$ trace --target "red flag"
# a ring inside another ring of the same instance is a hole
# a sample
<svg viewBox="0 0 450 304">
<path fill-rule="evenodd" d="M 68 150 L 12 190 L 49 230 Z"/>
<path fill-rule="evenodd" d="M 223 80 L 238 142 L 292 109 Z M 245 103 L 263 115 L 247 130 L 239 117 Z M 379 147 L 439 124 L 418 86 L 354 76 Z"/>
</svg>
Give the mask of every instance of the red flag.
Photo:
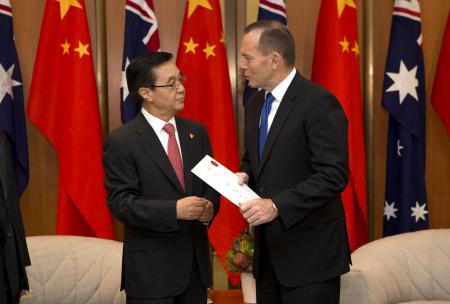
<svg viewBox="0 0 450 304">
<path fill-rule="evenodd" d="M 442 45 L 434 82 L 431 101 L 434 107 L 444 124 L 447 130 L 448 135 L 450 136 L 450 90 L 447 85 L 450 83 L 450 10 L 449 12 L 446 28 Z"/>
<path fill-rule="evenodd" d="M 57 234 L 67 234 L 99 237 L 112 239 L 114 237 L 112 219 L 106 204 L 106 193 L 103 185 L 102 150 L 102 135 L 95 78 L 92 60 L 92 51 L 85 9 L 84 0 L 59 1 L 47 0 L 45 9 L 27 109 L 29 118 L 50 142 L 56 151 L 59 163 L 59 176 Z"/>
<path fill-rule="evenodd" d="M 346 217 L 350 247 L 352 251 L 368 242 L 368 230 L 366 196 L 366 183 L 364 137 L 364 132 L 359 61 L 360 53 L 358 39 L 356 5 L 354 0 L 343 1 L 329 0 L 322 0 L 317 28 L 313 63 L 312 80 L 322 85 L 333 93 L 341 103 L 349 122 L 348 136 L 349 146 L 349 161 L 350 171 L 348 184 L 342 195 Z"/>
<path fill-rule="evenodd" d="M 233 171 L 237 170 L 239 166 L 236 132 L 228 67 L 222 26 L 220 6 L 218 0 L 189 0 L 187 2 L 178 52 L 177 65 L 187 76 L 185 109 L 180 115 L 201 122 L 207 127 L 211 139 L 214 158 Z M 233 238 L 237 236 L 246 226 L 245 221 L 240 214 L 239 209 L 228 201 L 222 199 L 219 213 L 216 217 L 209 231 L 210 241 L 226 269 L 226 253 L 231 247 Z M 233 283 L 239 282 L 238 276 L 228 273 Z"/>
</svg>

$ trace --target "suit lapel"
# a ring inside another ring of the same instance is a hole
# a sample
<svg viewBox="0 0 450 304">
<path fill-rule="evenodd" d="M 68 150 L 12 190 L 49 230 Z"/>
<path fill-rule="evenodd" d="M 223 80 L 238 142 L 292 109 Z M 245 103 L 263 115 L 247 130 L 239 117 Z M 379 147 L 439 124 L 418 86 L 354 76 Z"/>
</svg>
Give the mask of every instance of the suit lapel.
<svg viewBox="0 0 450 304">
<path fill-rule="evenodd" d="M 262 169 L 270 154 L 283 127 L 290 115 L 295 104 L 295 99 L 298 97 L 301 80 L 300 74 L 297 72 L 292 82 L 289 86 L 277 111 L 269 131 L 265 145 L 262 157 L 257 174 L 258 177 Z"/>
<path fill-rule="evenodd" d="M 157 165 L 161 171 L 168 179 L 181 193 L 185 193 L 179 182 L 174 170 L 166 153 L 158 137 L 153 129 L 150 125 L 146 120 L 142 113 L 139 113 L 136 119 L 136 126 L 137 140 L 143 149 L 153 161 Z"/>
<path fill-rule="evenodd" d="M 194 144 L 198 139 L 197 134 L 193 133 L 188 126 L 185 121 L 176 117 L 176 121 L 178 134 L 180 143 L 180 147 L 182 155 L 186 188 L 186 193 L 192 193 L 192 179 L 193 179 L 192 175 L 189 171 L 194 165 Z"/>
</svg>

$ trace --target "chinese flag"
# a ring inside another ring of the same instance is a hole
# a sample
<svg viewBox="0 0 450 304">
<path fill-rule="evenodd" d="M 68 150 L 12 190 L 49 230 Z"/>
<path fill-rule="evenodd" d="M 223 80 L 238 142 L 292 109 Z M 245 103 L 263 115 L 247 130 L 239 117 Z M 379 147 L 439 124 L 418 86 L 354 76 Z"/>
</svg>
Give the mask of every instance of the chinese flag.
<svg viewBox="0 0 450 304">
<path fill-rule="evenodd" d="M 59 163 L 59 176 L 57 234 L 92 236 L 112 239 L 114 237 L 112 219 L 106 204 L 106 193 L 103 185 L 102 150 L 102 134 L 92 59 L 92 49 L 85 9 L 84 0 L 47 0 L 45 9 L 27 109 L 29 118 L 50 142 L 56 151 Z"/>
<path fill-rule="evenodd" d="M 180 115 L 202 123 L 206 126 L 211 140 L 214 158 L 232 171 L 236 171 L 239 166 L 236 132 L 229 75 L 219 2 L 218 0 L 188 0 L 186 6 L 182 31 L 178 50 L 177 65 L 183 73 L 187 74 L 185 109 Z M 210 241 L 226 269 L 226 253 L 231 247 L 233 238 L 237 236 L 246 227 L 246 223 L 236 206 L 222 198 L 220 210 L 209 230 Z M 229 277 L 234 284 L 240 280 L 237 275 L 229 273 Z"/>
<path fill-rule="evenodd" d="M 432 103 L 436 111 L 440 117 L 444 124 L 447 130 L 448 135 L 450 136 L 450 89 L 447 87 L 450 82 L 450 11 L 449 13 L 446 28 L 442 45 L 438 64 L 433 87 L 432 96 Z"/>
<path fill-rule="evenodd" d="M 349 161 L 350 171 L 348 184 L 342 195 L 346 217 L 350 247 L 352 251 L 368 242 L 368 230 L 366 196 L 366 183 L 364 137 L 364 132 L 359 61 L 360 57 L 360 52 L 358 40 L 356 4 L 354 0 L 322 0 L 317 27 L 313 62 L 312 77 L 313 81 L 322 85 L 334 94 L 340 102 L 346 114 L 349 124 L 348 134 L 349 148 Z"/>
</svg>

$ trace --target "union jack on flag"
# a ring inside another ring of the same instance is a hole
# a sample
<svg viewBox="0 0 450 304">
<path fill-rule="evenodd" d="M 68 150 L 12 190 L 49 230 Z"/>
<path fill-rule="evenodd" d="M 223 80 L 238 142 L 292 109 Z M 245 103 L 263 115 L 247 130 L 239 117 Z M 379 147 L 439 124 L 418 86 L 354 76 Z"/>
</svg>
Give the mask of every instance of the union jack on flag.
<svg viewBox="0 0 450 304">
<path fill-rule="evenodd" d="M 282 23 L 286 25 L 287 24 L 286 15 L 286 8 L 284 0 L 260 0 L 258 12 L 258 20 L 277 20 Z M 258 89 L 249 87 L 246 82 L 244 90 L 243 98 L 243 102 L 244 106 L 245 106 L 250 96 L 257 92 Z"/>
<path fill-rule="evenodd" d="M 284 24 L 287 24 L 286 17 L 286 7 L 284 1 L 285 0 L 260 0 L 259 8 L 258 13 L 258 20 L 277 20 Z"/>
<path fill-rule="evenodd" d="M 425 87 L 423 55 L 421 46 L 422 42 L 420 4 L 418 0 L 396 0 L 394 4 L 392 26 L 384 80 L 382 104 L 389 114 L 385 200 L 384 207 L 384 220 L 383 235 L 385 236 L 428 228 L 428 213 L 425 183 Z"/>
<path fill-rule="evenodd" d="M 130 96 L 126 80 L 126 76 L 125 72 L 131 60 L 138 56 L 147 52 L 158 51 L 160 47 L 158 32 L 158 23 L 154 11 L 152 0 L 126 0 L 125 13 L 125 31 L 122 70 L 121 101 L 121 114 L 122 124 L 134 119 L 140 110 L 140 105 Z"/>
<path fill-rule="evenodd" d="M 14 164 L 16 181 L 18 191 L 21 195 L 28 183 L 29 171 L 27 137 L 24 109 L 23 88 L 19 64 L 14 39 L 13 30 L 11 5 L 9 0 L 0 0 L 0 100 L 0 128 L 4 130 L 12 148 L 12 155 Z"/>
</svg>

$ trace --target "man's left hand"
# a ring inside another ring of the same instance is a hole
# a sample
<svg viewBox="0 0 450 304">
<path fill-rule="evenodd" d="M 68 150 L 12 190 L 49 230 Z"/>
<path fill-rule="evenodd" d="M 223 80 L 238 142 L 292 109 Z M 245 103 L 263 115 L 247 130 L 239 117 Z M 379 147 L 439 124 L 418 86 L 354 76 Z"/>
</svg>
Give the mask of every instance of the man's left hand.
<svg viewBox="0 0 450 304">
<path fill-rule="evenodd" d="M 241 213 L 248 223 L 255 226 L 263 224 L 271 221 L 276 218 L 278 214 L 277 210 L 273 206 L 273 200 L 269 199 L 258 198 L 244 202 L 240 204 L 240 209 Z"/>
<path fill-rule="evenodd" d="M 206 204 L 203 212 L 198 219 L 200 221 L 204 223 L 206 223 L 212 220 L 214 212 L 214 207 L 211 201 L 207 201 L 207 204 Z"/>
</svg>

